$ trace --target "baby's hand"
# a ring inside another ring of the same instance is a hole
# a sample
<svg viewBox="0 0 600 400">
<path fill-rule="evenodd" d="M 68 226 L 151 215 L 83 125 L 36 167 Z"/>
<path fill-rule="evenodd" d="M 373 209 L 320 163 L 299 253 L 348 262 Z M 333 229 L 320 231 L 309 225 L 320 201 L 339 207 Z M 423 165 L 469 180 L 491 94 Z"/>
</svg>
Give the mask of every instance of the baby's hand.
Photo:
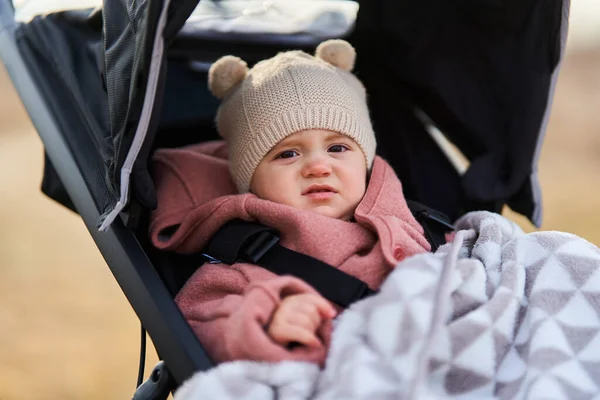
<svg viewBox="0 0 600 400">
<path fill-rule="evenodd" d="M 287 346 L 291 343 L 296 342 L 309 347 L 318 347 L 322 345 L 321 341 L 317 338 L 317 330 L 325 320 L 332 319 L 336 314 L 336 310 L 329 302 L 319 295 L 310 293 L 286 296 L 275 311 L 271 322 L 268 327 L 268 334 L 275 342 L 283 346 Z"/>
</svg>

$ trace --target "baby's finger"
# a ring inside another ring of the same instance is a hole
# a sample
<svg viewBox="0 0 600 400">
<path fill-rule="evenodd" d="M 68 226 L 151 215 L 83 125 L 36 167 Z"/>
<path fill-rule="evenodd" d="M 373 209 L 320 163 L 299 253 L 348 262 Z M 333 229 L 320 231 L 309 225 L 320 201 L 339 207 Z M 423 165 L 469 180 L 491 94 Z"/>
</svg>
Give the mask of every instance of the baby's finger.
<svg viewBox="0 0 600 400">
<path fill-rule="evenodd" d="M 298 315 L 303 315 L 309 318 L 313 324 L 312 326 L 317 327 L 320 325 L 323 319 L 328 319 L 322 313 L 319 309 L 316 304 L 306 301 L 296 305 L 293 315 L 290 316 L 290 321 L 295 322 Z"/>
<path fill-rule="evenodd" d="M 312 305 L 301 306 L 292 313 L 286 316 L 285 322 L 291 325 L 296 325 L 312 332 L 314 332 L 321 323 L 321 319 L 317 310 Z M 303 309 L 307 309 L 306 311 Z"/>
<path fill-rule="evenodd" d="M 331 303 L 321 296 L 317 295 L 312 295 L 308 297 L 309 302 L 316 308 L 321 315 L 326 318 L 333 318 L 336 316 L 337 312 Z"/>
<path fill-rule="evenodd" d="M 285 335 L 289 342 L 296 342 L 304 345 L 310 347 L 318 347 L 323 346 L 321 342 L 314 332 L 306 329 L 297 325 L 287 325 Z"/>
</svg>

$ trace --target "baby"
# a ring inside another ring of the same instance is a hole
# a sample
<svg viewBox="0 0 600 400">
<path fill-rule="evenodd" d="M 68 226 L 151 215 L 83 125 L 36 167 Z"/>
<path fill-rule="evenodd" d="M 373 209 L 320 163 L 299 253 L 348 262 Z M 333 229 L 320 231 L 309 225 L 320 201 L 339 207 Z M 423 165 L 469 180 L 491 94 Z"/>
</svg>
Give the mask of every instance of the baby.
<svg viewBox="0 0 600 400">
<path fill-rule="evenodd" d="M 222 102 L 216 117 L 218 131 L 227 143 L 228 163 L 218 163 L 215 157 L 222 149 L 212 143 L 169 158 L 168 152 L 157 158 L 167 171 L 158 173 L 159 208 L 153 218 L 150 229 L 153 242 L 157 247 L 186 253 L 201 251 L 214 232 L 231 219 L 256 220 L 281 232 L 281 245 L 316 258 L 364 281 L 373 289 L 377 289 L 399 260 L 430 249 L 421 227 L 414 219 L 405 202 L 399 180 L 386 162 L 375 155 L 376 141 L 369 117 L 364 87 L 352 73 L 355 53 L 350 44 L 342 40 L 331 40 L 320 44 L 314 56 L 298 51 L 284 52 L 249 69 L 239 57 L 226 56 L 217 61 L 209 70 L 209 88 Z M 176 298 L 178 305 L 212 358 L 217 362 L 241 359 L 264 361 L 299 360 L 323 363 L 329 346 L 332 320 L 340 310 L 304 281 L 294 277 L 277 275 L 256 265 L 237 263 L 231 266 L 220 264 L 204 264 L 188 281 Z M 228 167 L 236 189 L 206 193 L 210 184 L 201 180 L 222 181 L 224 165 Z M 191 199 L 180 213 L 171 208 L 182 196 Z M 194 178 L 186 179 L 180 171 L 195 169 Z M 196 167 L 182 167 L 188 157 L 196 161 Z M 166 227 L 177 228 L 165 238 Z"/>
</svg>

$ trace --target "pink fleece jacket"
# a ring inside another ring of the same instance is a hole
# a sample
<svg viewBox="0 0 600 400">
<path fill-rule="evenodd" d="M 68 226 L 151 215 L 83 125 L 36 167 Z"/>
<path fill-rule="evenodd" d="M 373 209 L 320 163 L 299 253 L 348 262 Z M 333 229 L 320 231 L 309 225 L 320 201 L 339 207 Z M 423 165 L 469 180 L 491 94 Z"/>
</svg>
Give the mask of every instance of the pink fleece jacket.
<svg viewBox="0 0 600 400">
<path fill-rule="evenodd" d="M 259 222 L 280 232 L 281 245 L 317 258 L 366 282 L 371 288 L 376 289 L 399 261 L 409 256 L 431 250 L 421 227 L 413 217 L 404 199 L 401 184 L 391 167 L 381 157 L 375 159 L 366 194 L 355 211 L 355 222 L 343 221 L 261 199 L 252 194 L 237 194 L 227 167 L 225 144 L 219 141 L 181 149 L 157 151 L 154 157 L 154 175 L 159 201 L 150 223 L 150 233 L 153 244 L 160 249 L 189 253 L 200 251 L 216 231 L 228 221 L 237 218 Z M 195 272 L 176 297 L 180 309 L 213 360 L 219 362 L 240 359 L 264 361 L 299 360 L 324 363 L 332 328 L 329 323 L 321 327 L 319 334 L 324 344 L 321 348 L 296 347 L 288 349 L 274 343 L 265 332 L 265 328 L 282 299 L 292 294 L 316 292 L 310 285 L 295 277 L 277 275 L 256 265 L 239 263 L 230 266 L 222 264 L 205 264 Z"/>
</svg>

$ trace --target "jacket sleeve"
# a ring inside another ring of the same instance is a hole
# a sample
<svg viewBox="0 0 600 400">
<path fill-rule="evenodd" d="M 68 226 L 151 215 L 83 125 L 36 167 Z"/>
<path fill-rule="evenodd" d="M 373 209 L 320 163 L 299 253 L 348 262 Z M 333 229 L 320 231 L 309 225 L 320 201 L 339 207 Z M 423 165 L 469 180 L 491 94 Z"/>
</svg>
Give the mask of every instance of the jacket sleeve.
<svg viewBox="0 0 600 400">
<path fill-rule="evenodd" d="M 304 293 L 318 293 L 304 281 L 290 276 L 277 276 L 264 281 L 250 283 L 245 274 L 240 271 L 239 265 L 244 265 L 244 268 L 261 268 L 247 264 L 240 264 L 233 266 L 221 264 L 205 264 L 191 277 L 178 295 L 176 301 L 184 316 L 205 348 L 212 360 L 218 363 L 235 360 L 250 360 L 272 362 L 287 360 L 295 360 L 313 362 L 323 365 L 329 344 L 331 333 L 331 320 L 324 324 L 318 332 L 324 345 L 319 348 L 311 348 L 300 346 L 288 349 L 272 341 L 265 329 L 282 299 L 290 295 Z"/>
</svg>

